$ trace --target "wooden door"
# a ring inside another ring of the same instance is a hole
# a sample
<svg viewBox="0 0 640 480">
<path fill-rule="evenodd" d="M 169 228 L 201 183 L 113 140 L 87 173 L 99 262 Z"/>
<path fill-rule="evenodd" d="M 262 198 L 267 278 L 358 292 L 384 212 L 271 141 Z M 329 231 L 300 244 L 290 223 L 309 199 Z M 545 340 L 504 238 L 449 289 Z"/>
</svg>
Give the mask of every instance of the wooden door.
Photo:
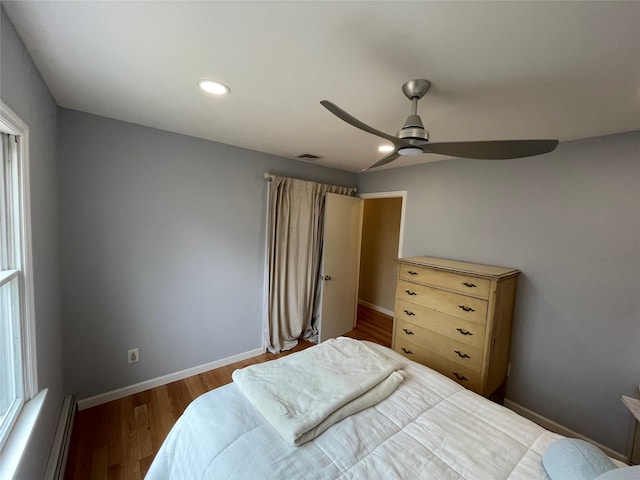
<svg viewBox="0 0 640 480">
<path fill-rule="evenodd" d="M 319 342 L 339 336 L 353 329 L 355 325 L 357 302 L 362 216 L 362 200 L 358 198 L 328 193 L 326 197 L 324 223 L 323 258 L 321 272 L 322 291 L 319 330 Z"/>
</svg>

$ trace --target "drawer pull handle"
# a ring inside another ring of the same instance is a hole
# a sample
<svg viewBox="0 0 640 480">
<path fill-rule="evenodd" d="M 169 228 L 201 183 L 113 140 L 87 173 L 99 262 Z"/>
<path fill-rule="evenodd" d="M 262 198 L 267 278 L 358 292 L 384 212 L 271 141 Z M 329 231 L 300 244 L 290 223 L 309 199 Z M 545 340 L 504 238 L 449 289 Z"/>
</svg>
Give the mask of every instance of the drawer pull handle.
<svg viewBox="0 0 640 480">
<path fill-rule="evenodd" d="M 470 288 L 475 288 L 478 286 L 474 284 L 469 282 L 463 282 L 463 285 Z"/>
<path fill-rule="evenodd" d="M 413 296 L 417 295 L 417 293 L 409 290 L 405 290 L 405 291 L 408 295 Z"/>
<path fill-rule="evenodd" d="M 474 334 L 461 328 L 456 328 L 457 331 L 459 331 L 459 333 L 466 336 L 467 335 L 472 335 Z"/>
<path fill-rule="evenodd" d="M 458 350 L 453 351 L 461 358 L 471 358 L 468 354 L 464 353 L 462 353 Z"/>
<path fill-rule="evenodd" d="M 475 309 L 472 309 L 474 308 L 463 305 L 459 305 L 459 308 L 466 312 L 475 312 Z"/>
<path fill-rule="evenodd" d="M 413 354 L 413 352 L 403 347 L 402 346 L 402 351 L 406 354 Z"/>
<path fill-rule="evenodd" d="M 406 272 L 410 275 L 418 275 L 418 272 L 412 271 L 411 271 Z"/>
<path fill-rule="evenodd" d="M 413 333 L 412 331 L 405 328 L 402 330 L 408 335 L 414 335 L 414 331 Z"/>
<path fill-rule="evenodd" d="M 456 372 L 452 372 L 452 373 L 458 380 L 463 381 L 468 381 L 469 379 L 465 377 L 460 375 Z"/>
<path fill-rule="evenodd" d="M 404 313 L 409 316 L 415 316 L 415 313 L 411 311 L 408 310 L 404 310 Z"/>
</svg>

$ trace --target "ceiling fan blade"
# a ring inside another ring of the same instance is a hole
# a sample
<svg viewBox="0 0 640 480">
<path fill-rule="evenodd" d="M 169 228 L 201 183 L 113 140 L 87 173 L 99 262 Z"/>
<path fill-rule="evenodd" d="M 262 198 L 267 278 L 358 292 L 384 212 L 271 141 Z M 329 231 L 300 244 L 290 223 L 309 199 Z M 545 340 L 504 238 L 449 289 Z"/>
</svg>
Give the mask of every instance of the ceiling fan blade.
<svg viewBox="0 0 640 480">
<path fill-rule="evenodd" d="M 396 149 L 403 147 L 410 146 L 408 143 L 398 138 L 375 129 L 365 124 L 354 117 L 331 102 L 326 100 L 319 102 L 332 113 L 344 121 L 359 129 L 385 139 L 392 143 Z"/>
<path fill-rule="evenodd" d="M 537 155 L 550 152 L 555 149 L 558 144 L 558 140 L 504 140 L 502 141 L 451 142 L 435 143 L 429 143 L 420 145 L 424 153 L 433 153 L 465 158 L 495 160 L 519 158 Z"/>
<path fill-rule="evenodd" d="M 383 158 L 374 164 L 362 170 L 363 172 L 389 163 L 391 162 L 400 156 L 400 155 L 394 152 Z"/>
</svg>

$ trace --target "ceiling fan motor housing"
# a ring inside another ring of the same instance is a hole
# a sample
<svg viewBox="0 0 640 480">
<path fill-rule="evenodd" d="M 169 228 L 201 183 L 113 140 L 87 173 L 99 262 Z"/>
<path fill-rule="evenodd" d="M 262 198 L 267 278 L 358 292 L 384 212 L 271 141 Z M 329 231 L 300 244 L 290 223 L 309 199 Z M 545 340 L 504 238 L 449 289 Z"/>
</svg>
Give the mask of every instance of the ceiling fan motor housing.
<svg viewBox="0 0 640 480">
<path fill-rule="evenodd" d="M 429 141 L 429 132 L 425 130 L 422 122 L 420 117 L 414 114 L 409 116 L 401 130 L 397 132 L 396 137 L 403 139 L 412 139 L 416 140 Z"/>
</svg>

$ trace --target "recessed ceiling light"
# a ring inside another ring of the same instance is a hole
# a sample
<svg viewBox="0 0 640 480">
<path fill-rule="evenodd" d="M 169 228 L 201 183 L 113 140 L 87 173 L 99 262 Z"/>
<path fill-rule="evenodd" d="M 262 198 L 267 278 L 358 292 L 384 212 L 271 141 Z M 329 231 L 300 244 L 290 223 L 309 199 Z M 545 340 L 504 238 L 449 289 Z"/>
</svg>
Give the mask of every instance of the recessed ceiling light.
<svg viewBox="0 0 640 480">
<path fill-rule="evenodd" d="M 390 145 L 382 145 L 378 147 L 378 150 L 381 152 L 390 152 L 394 150 L 394 146 Z"/>
<path fill-rule="evenodd" d="M 210 80 L 200 80 L 197 85 L 203 90 L 208 93 L 216 95 L 227 95 L 230 91 L 229 87 L 219 82 Z"/>
</svg>

